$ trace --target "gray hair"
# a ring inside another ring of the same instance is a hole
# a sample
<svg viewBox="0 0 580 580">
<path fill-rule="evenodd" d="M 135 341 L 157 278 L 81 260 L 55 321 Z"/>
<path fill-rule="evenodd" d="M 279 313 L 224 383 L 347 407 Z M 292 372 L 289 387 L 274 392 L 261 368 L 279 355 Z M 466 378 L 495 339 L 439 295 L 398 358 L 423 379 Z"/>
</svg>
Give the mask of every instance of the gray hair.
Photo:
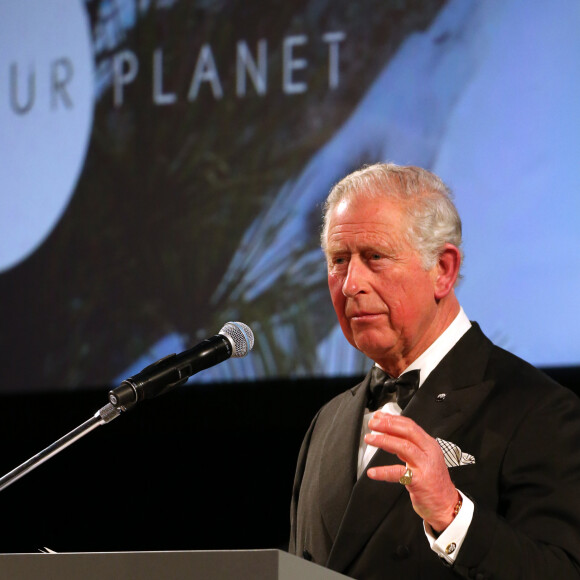
<svg viewBox="0 0 580 580">
<path fill-rule="evenodd" d="M 427 270 L 435 265 L 446 243 L 452 244 L 460 250 L 462 259 L 462 230 L 461 221 L 453 201 L 451 191 L 438 176 L 424 169 L 413 166 L 401 166 L 391 163 L 379 163 L 372 165 L 367 165 L 345 177 L 332 188 L 324 205 L 321 241 L 322 249 L 326 252 L 329 216 L 336 206 L 344 199 L 362 198 L 373 199 L 383 197 L 400 202 L 409 218 L 409 227 L 406 233 L 407 240 L 421 255 L 423 267 Z"/>
</svg>

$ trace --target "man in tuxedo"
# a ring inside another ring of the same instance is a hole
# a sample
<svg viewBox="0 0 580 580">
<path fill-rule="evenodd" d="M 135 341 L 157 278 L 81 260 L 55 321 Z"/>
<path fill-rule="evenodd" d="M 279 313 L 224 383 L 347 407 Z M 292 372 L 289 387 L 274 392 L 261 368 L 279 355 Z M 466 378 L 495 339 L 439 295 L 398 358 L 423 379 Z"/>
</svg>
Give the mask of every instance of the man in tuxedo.
<svg viewBox="0 0 580 580">
<path fill-rule="evenodd" d="M 322 246 L 327 258 L 329 291 L 342 331 L 349 342 L 376 363 L 362 383 L 332 399 L 315 417 L 300 450 L 291 507 L 291 552 L 359 580 L 472 578 L 512 580 L 517 579 L 580 578 L 580 399 L 524 361 L 492 344 L 462 310 L 454 291 L 461 265 L 461 223 L 447 187 L 433 173 L 417 168 L 376 163 L 347 176 L 332 189 L 325 206 Z"/>
</svg>

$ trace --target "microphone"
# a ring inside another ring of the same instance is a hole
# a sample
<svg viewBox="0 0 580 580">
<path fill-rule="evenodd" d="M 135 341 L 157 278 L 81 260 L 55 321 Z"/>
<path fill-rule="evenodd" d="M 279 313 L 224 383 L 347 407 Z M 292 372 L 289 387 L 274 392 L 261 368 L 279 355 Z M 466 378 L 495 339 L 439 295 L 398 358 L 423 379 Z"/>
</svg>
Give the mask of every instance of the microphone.
<svg viewBox="0 0 580 580">
<path fill-rule="evenodd" d="M 135 375 L 125 380 L 117 387 L 109 392 L 109 401 L 116 407 L 125 410 L 142 400 L 156 397 L 165 393 L 169 390 L 183 384 L 193 375 L 200 371 L 220 363 L 231 357 L 245 357 L 254 345 L 254 337 L 252 331 L 246 324 L 239 322 L 227 322 L 218 334 L 203 341 L 194 347 L 179 354 L 171 354 L 150 365 Z"/>
</svg>

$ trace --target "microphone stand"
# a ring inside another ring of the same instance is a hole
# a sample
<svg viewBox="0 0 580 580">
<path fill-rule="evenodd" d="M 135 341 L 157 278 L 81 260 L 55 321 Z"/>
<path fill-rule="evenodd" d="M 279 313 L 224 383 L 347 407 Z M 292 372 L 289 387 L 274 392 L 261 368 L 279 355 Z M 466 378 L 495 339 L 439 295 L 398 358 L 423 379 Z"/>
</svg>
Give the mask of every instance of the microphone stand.
<svg viewBox="0 0 580 580">
<path fill-rule="evenodd" d="M 118 408 L 110 403 L 100 409 L 94 416 L 66 435 L 4 476 L 0 478 L 0 491 L 7 487 L 11 484 L 73 443 L 97 427 L 108 423 L 119 416 L 125 408 L 121 407 Z"/>
</svg>

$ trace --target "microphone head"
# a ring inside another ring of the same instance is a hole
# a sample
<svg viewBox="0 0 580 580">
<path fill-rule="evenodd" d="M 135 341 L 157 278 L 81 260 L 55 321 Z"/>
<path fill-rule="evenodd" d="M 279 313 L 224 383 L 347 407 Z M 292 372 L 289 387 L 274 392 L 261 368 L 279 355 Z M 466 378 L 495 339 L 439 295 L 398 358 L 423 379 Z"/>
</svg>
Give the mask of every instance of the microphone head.
<svg viewBox="0 0 580 580">
<path fill-rule="evenodd" d="M 245 357 L 254 345 L 254 336 L 252 331 L 246 324 L 239 322 L 227 322 L 220 331 L 219 334 L 226 336 L 229 340 L 233 348 L 232 357 Z"/>
</svg>

